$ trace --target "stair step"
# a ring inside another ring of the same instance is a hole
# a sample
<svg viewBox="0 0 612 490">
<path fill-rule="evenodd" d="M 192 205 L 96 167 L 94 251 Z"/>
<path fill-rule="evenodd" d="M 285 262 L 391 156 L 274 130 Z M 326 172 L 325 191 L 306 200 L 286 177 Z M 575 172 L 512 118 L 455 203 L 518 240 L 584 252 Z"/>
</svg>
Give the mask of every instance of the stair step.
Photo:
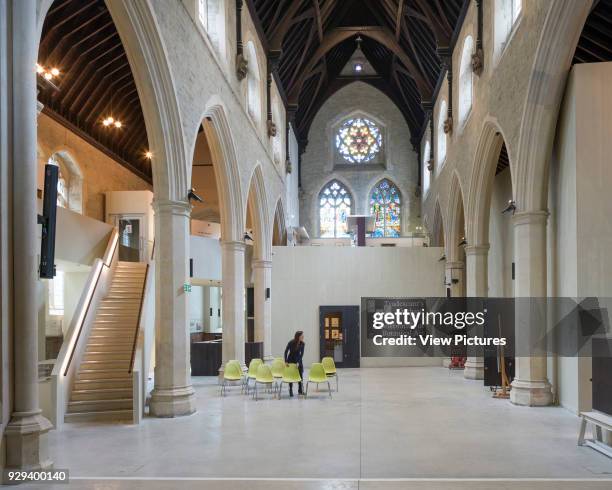
<svg viewBox="0 0 612 490">
<path fill-rule="evenodd" d="M 83 380 L 79 380 L 75 381 L 74 388 L 76 390 L 84 390 L 107 389 L 132 389 L 132 377 L 128 378 L 120 379 L 119 378 Z"/>
<path fill-rule="evenodd" d="M 83 360 L 86 361 L 96 361 L 127 360 L 131 360 L 131 349 L 124 348 L 126 349 L 120 350 L 106 351 L 106 352 L 86 350 Z"/>
<path fill-rule="evenodd" d="M 85 370 L 79 370 L 77 374 L 76 380 L 79 381 L 93 380 L 106 379 L 108 380 L 113 379 L 131 379 L 131 375 L 127 369 L 98 369 L 94 370 L 89 369 Z"/>
<path fill-rule="evenodd" d="M 121 369 L 127 372 L 131 358 L 131 354 L 128 359 L 116 359 L 94 360 L 83 360 L 80 365 L 79 372 L 94 370 Z"/>
<path fill-rule="evenodd" d="M 129 421 L 133 420 L 133 413 L 131 409 L 129 410 L 113 410 L 97 412 L 81 412 L 67 413 L 64 420 L 69 423 L 72 422 L 111 421 Z"/>
<path fill-rule="evenodd" d="M 112 387 L 110 388 L 101 388 L 79 389 L 72 390 L 71 401 L 87 401 L 121 399 L 132 399 L 132 391 L 131 387 L 126 388 L 124 387 L 116 388 Z"/>
</svg>

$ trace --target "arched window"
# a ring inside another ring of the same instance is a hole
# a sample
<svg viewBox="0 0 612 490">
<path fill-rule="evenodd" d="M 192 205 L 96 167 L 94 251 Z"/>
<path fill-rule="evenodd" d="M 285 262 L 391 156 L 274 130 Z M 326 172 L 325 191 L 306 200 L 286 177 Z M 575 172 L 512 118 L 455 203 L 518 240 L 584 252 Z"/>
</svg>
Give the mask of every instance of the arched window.
<svg viewBox="0 0 612 490">
<path fill-rule="evenodd" d="M 52 155 L 48 162 L 59 167 L 57 190 L 57 206 L 82 214 L 83 212 L 83 198 L 82 194 L 83 178 L 80 169 L 74 160 L 65 152 L 59 152 Z"/>
<path fill-rule="evenodd" d="M 335 238 L 348 236 L 347 217 L 351 213 L 352 205 L 352 198 L 350 193 L 338 180 L 331 180 L 322 190 L 319 195 L 319 229 L 321 238 Z"/>
<path fill-rule="evenodd" d="M 221 0 L 197 0 L 197 15 L 200 23 L 206 32 L 211 42 L 217 51 L 222 54 L 224 50 L 225 32 L 224 2 Z"/>
<path fill-rule="evenodd" d="M 516 23 L 520 16 L 522 8 L 522 0 L 495 0 L 494 23 L 494 56 L 496 60 L 500 57 L 506 46 Z"/>
<path fill-rule="evenodd" d="M 444 130 L 444 123 L 446 119 L 447 115 L 447 104 L 444 99 L 441 104 L 438 116 L 437 133 L 437 151 L 436 158 L 437 166 L 438 173 L 442 167 L 445 161 L 446 157 L 447 136 Z"/>
<path fill-rule="evenodd" d="M 370 196 L 370 214 L 375 216 L 375 230 L 372 237 L 399 237 L 401 233 L 401 199 L 400 194 L 397 188 L 392 182 L 387 179 L 382 179 L 373 189 Z"/>
<path fill-rule="evenodd" d="M 424 196 L 426 195 L 430 186 L 430 181 L 431 173 L 428 168 L 428 164 L 430 153 L 430 142 L 426 140 L 424 147 L 422 158 L 423 195 Z"/>
<path fill-rule="evenodd" d="M 356 117 L 347 120 L 341 125 L 336 134 L 336 147 L 338 152 L 347 162 L 356 164 L 369 162 L 380 152 L 382 145 L 382 140 L 380 128 L 372 121 L 366 118 Z"/>
<path fill-rule="evenodd" d="M 463 123 L 466 119 L 472 107 L 473 91 L 473 74 L 471 64 L 471 58 L 473 50 L 473 39 L 471 36 L 467 36 L 464 42 L 460 63 L 459 82 L 459 122 Z"/>
<path fill-rule="evenodd" d="M 247 85 L 247 90 L 248 112 L 255 122 L 260 121 L 261 111 L 261 103 L 260 90 L 261 92 L 260 77 L 257 56 L 253 42 L 249 41 L 247 44 L 247 58 L 248 62 Z"/>
</svg>

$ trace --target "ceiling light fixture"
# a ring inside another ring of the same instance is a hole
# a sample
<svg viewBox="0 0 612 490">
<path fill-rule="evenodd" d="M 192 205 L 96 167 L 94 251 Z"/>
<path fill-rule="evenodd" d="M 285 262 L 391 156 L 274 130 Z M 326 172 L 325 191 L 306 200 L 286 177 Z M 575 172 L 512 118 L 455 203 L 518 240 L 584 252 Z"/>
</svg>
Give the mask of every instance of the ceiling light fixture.
<svg viewBox="0 0 612 490">
<path fill-rule="evenodd" d="M 355 52 L 353 67 L 353 71 L 357 74 L 359 74 L 364 70 L 365 57 L 361 49 L 361 45 L 362 39 L 359 34 L 355 40 L 357 45 Z"/>
<path fill-rule="evenodd" d="M 146 159 L 147 159 L 151 160 L 153 155 L 151 151 L 146 151 L 144 155 Z"/>
<path fill-rule="evenodd" d="M 61 73 L 59 69 L 55 67 L 50 68 L 46 68 L 42 65 L 40 63 L 36 63 L 36 70 L 37 74 L 41 75 L 44 79 L 49 81 L 53 79 L 54 77 L 58 77 Z"/>
<path fill-rule="evenodd" d="M 106 127 L 110 127 L 112 126 L 118 129 L 123 127 L 123 123 L 119 120 L 114 119 L 112 116 L 110 116 L 102 120 L 102 124 Z"/>
</svg>

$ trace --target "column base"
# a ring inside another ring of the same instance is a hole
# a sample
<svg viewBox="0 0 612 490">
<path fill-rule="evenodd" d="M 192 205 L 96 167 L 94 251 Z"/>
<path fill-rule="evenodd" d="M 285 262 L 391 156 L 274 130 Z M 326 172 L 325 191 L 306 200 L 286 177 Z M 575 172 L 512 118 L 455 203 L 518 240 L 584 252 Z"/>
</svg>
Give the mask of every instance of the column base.
<svg viewBox="0 0 612 490">
<path fill-rule="evenodd" d="M 151 395 L 150 408 L 150 415 L 163 418 L 168 417 L 175 417 L 189 415 L 196 411 L 195 394 L 193 387 L 190 384 L 189 386 L 164 389 L 154 388 Z"/>
<path fill-rule="evenodd" d="M 5 430 L 6 442 L 6 469 L 25 470 L 23 471 L 51 469 L 53 464 L 49 457 L 47 445 L 47 432 L 54 427 L 39 411 L 32 413 L 23 413 L 15 412 Z M 2 482 L 7 484 L 12 482 Z"/>
<path fill-rule="evenodd" d="M 515 379 L 511 382 L 510 400 L 514 405 L 529 406 L 547 406 L 551 404 L 553 397 L 550 383 L 547 381 L 523 381 Z"/>
<path fill-rule="evenodd" d="M 484 362 L 483 358 L 475 357 L 468 357 L 465 363 L 464 368 L 464 378 L 467 379 L 480 380 L 484 379 Z"/>
</svg>

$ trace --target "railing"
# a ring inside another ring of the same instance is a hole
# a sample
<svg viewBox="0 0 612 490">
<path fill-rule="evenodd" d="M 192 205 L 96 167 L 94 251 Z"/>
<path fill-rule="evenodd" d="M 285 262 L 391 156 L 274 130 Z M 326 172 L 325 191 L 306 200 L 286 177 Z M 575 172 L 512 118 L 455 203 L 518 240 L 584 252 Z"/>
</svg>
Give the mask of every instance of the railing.
<svg viewBox="0 0 612 490">
<path fill-rule="evenodd" d="M 141 422 L 144 411 L 147 393 L 147 386 L 149 370 L 151 362 L 151 346 L 153 341 L 155 326 L 155 292 L 154 288 L 155 264 L 152 254 L 150 263 L 147 266 L 143 287 L 138 319 L 138 329 L 135 335 L 129 372 L 132 374 L 133 416 L 133 423 L 137 424 Z"/>
<path fill-rule="evenodd" d="M 96 257 L 76 308 L 70 325 L 51 374 L 52 385 L 52 410 L 51 419 L 57 429 L 62 425 L 77 367 L 83 354 L 89 336 L 89 332 L 95 318 L 95 312 L 100 301 L 107 293 L 112 277 L 112 272 L 117 262 L 118 234 L 116 227 L 112 232 L 106 250 L 102 259 Z"/>
</svg>

